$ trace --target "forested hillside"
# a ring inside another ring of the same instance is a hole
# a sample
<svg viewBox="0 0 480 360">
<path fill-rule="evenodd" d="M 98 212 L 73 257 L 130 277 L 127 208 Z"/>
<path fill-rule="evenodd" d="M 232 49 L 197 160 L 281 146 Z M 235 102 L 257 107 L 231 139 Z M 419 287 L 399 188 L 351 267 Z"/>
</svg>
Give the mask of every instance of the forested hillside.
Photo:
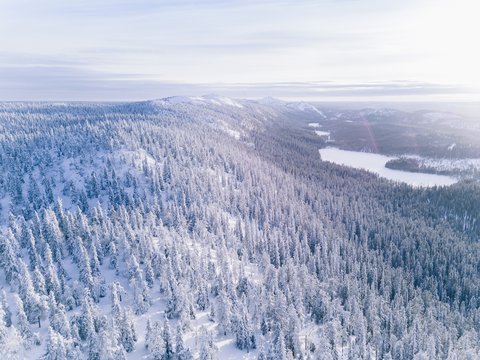
<svg viewBox="0 0 480 360">
<path fill-rule="evenodd" d="M 461 182 L 450 187 L 424 189 L 391 183 L 367 172 L 350 169 L 320 161 L 318 150 L 320 138 L 303 126 L 317 115 L 308 108 L 279 106 L 269 102 L 241 101 L 212 96 L 192 99 L 174 98 L 135 103 L 2 103 L 0 107 L 0 359 L 95 360 L 148 359 L 387 359 L 480 359 L 480 185 L 475 182 Z"/>
</svg>

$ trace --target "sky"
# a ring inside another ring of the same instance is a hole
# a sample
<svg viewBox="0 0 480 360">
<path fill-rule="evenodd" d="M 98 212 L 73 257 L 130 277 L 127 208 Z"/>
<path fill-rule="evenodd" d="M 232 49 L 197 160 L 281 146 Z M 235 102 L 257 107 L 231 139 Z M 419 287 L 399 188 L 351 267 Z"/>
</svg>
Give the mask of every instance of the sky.
<svg viewBox="0 0 480 360">
<path fill-rule="evenodd" d="M 0 100 L 46 100 L 117 101 L 150 99 L 176 95 L 197 95 L 215 93 L 233 97 L 254 98 L 269 96 L 292 99 L 327 100 L 402 100 L 455 101 L 480 100 L 480 48 L 478 44 L 480 2 L 475 0 L 254 0 L 164 0 L 0 0 Z"/>
</svg>

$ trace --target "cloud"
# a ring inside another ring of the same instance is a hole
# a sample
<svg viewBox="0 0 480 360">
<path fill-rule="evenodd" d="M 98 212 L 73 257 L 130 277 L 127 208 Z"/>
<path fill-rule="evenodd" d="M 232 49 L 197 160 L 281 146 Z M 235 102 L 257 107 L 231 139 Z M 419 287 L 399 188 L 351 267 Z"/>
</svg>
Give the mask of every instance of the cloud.
<svg viewBox="0 0 480 360">
<path fill-rule="evenodd" d="M 50 100 L 59 101 L 73 100 L 84 101 L 130 101 L 150 99 L 178 95 L 202 95 L 208 93 L 217 93 L 232 97 L 251 98 L 258 98 L 268 96 L 295 99 L 321 99 L 325 100 L 346 99 L 357 100 L 374 98 L 379 99 L 392 97 L 405 98 L 413 97 L 418 98 L 433 95 L 453 96 L 461 94 L 479 94 L 473 90 L 449 85 L 422 83 L 398 82 L 362 83 L 309 82 L 234 83 L 182 83 L 154 80 L 149 80 L 149 75 L 136 76 L 129 74 L 111 74 L 88 70 L 77 66 L 68 66 L 64 64 L 60 66 L 56 65 L 42 66 L 16 66 L 0 67 L 0 100 L 25 100 L 46 101 Z"/>
</svg>

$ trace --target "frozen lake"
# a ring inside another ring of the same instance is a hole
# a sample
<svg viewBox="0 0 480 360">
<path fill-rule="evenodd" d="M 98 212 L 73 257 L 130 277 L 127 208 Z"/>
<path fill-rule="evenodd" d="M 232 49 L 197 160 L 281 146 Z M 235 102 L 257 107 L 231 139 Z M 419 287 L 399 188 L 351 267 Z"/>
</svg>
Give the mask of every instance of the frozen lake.
<svg viewBox="0 0 480 360">
<path fill-rule="evenodd" d="M 448 176 L 432 174 L 407 172 L 408 171 L 395 170 L 386 168 L 385 165 L 388 161 L 396 158 L 378 154 L 350 151 L 331 147 L 318 150 L 322 160 L 332 162 L 337 164 L 365 170 L 375 173 L 384 178 L 395 181 L 406 183 L 413 186 L 430 187 L 437 185 L 440 186 L 446 186 L 454 184 L 458 180 Z"/>
</svg>

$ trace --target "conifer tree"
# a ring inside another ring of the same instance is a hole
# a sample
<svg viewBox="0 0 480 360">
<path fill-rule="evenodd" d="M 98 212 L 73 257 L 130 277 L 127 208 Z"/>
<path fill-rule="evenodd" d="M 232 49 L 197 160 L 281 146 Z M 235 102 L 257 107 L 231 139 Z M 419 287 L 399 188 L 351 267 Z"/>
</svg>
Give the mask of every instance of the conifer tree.
<svg viewBox="0 0 480 360">
<path fill-rule="evenodd" d="M 16 310 L 16 318 L 17 322 L 16 326 L 23 340 L 24 348 L 28 349 L 31 347 L 33 339 L 33 334 L 31 330 L 30 325 L 27 319 L 27 315 L 25 314 L 23 302 L 19 296 L 15 295 Z"/>
<path fill-rule="evenodd" d="M 48 360 L 67 360 L 67 347 L 65 339 L 60 334 L 56 332 L 50 327 L 49 328 L 48 337 L 46 351 L 45 356 L 44 354 L 43 359 Z"/>
<path fill-rule="evenodd" d="M 181 325 L 177 325 L 175 339 L 175 360 L 190 360 L 194 359 L 189 349 L 184 344 L 183 337 L 183 333 Z"/>
</svg>

